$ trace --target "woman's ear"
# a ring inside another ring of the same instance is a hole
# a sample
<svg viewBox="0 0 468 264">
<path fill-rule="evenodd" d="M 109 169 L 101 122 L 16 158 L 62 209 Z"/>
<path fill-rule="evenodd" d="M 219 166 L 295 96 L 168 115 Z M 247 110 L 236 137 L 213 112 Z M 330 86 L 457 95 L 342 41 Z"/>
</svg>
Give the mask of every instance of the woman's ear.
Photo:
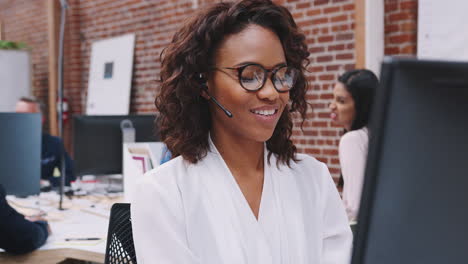
<svg viewBox="0 0 468 264">
<path fill-rule="evenodd" d="M 208 89 L 202 89 L 201 94 L 201 96 L 207 100 L 209 100 L 212 98 L 208 95 L 207 90 Z"/>
<path fill-rule="evenodd" d="M 206 77 L 205 78 L 204 74 L 199 74 L 198 79 L 199 83 L 201 87 L 201 96 L 207 100 L 209 100 L 212 98 L 209 96 L 208 89 L 208 83 Z"/>
</svg>

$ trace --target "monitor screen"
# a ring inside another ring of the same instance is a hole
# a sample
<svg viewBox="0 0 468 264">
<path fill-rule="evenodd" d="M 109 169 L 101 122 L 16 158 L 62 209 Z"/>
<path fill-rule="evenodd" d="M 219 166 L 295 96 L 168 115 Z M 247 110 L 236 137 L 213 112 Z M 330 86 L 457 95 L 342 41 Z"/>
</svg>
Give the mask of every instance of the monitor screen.
<svg viewBox="0 0 468 264">
<path fill-rule="evenodd" d="M 40 191 L 41 163 L 41 136 L 42 130 L 41 115 L 37 113 L 0 113 L 0 123 L 3 127 L 0 131 L 0 183 L 4 188 L 7 194 L 19 196 L 38 195 Z"/>
<path fill-rule="evenodd" d="M 88 175 L 97 175 L 122 174 L 122 139 L 121 122 L 124 120 L 130 120 L 135 128 L 135 142 L 154 142 L 159 140 L 154 123 L 155 119 L 155 115 L 139 115 L 117 116 L 95 116 L 79 115 L 73 117 L 73 145 L 75 166 L 75 172 L 77 176 Z"/>
<path fill-rule="evenodd" d="M 415 264 L 466 263 L 468 258 L 468 174 L 468 63 L 463 63 L 386 58 L 382 67 L 381 86 L 377 94 L 371 119 L 369 151 L 366 169 L 364 186 L 352 260 L 352 264 Z"/>
</svg>

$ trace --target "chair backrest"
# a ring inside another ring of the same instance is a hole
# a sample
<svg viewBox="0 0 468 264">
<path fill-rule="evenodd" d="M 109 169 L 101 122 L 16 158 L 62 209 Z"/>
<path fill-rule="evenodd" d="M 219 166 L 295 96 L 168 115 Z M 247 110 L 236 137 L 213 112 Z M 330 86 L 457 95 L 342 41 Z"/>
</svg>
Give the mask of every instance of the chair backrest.
<svg viewBox="0 0 468 264">
<path fill-rule="evenodd" d="M 105 264 L 137 264 L 133 239 L 130 212 L 130 203 L 115 203 L 112 207 L 110 217 L 108 230 L 105 260 Z"/>
</svg>

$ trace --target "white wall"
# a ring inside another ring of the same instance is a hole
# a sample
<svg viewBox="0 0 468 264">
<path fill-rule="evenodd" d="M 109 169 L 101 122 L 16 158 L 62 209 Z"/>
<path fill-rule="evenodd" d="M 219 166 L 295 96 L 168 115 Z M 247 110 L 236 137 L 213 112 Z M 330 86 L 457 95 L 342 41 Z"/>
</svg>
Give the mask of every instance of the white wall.
<svg viewBox="0 0 468 264">
<path fill-rule="evenodd" d="M 372 71 L 378 76 L 380 75 L 380 71 L 381 65 L 384 55 L 384 0 L 366 0 L 365 7 L 366 7 L 365 16 L 365 40 L 366 44 L 365 53 L 365 68 L 366 68 Z"/>
<path fill-rule="evenodd" d="M 32 94 L 31 85 L 32 82 L 31 77 L 31 68 L 29 52 L 25 51 L 5 50 L 0 50 L 0 112 L 13 112 L 15 108 L 15 105 L 18 99 L 23 96 L 29 96 Z"/>
<path fill-rule="evenodd" d="M 462 61 L 468 61 L 468 0 L 452 0 L 448 1 L 436 0 L 419 0 L 418 9 L 418 58 L 427 59 L 453 60 Z"/>
</svg>

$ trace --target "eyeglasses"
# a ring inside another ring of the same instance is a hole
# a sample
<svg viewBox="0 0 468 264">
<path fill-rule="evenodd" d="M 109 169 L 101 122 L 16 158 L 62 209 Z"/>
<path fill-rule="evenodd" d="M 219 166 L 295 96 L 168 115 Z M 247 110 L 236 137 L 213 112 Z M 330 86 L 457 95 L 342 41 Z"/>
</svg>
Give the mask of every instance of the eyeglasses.
<svg viewBox="0 0 468 264">
<path fill-rule="evenodd" d="M 238 80 L 240 84 L 245 90 L 254 92 L 260 90 L 265 84 L 269 73 L 271 72 L 270 78 L 272 82 L 274 87 L 277 91 L 281 93 L 290 91 L 294 86 L 296 82 L 299 75 L 299 70 L 295 68 L 284 65 L 280 65 L 272 69 L 266 69 L 261 65 L 253 63 L 251 63 L 238 67 L 231 67 L 215 68 L 213 69 L 218 70 L 227 74 L 223 69 L 236 70 L 238 74 Z"/>
</svg>

